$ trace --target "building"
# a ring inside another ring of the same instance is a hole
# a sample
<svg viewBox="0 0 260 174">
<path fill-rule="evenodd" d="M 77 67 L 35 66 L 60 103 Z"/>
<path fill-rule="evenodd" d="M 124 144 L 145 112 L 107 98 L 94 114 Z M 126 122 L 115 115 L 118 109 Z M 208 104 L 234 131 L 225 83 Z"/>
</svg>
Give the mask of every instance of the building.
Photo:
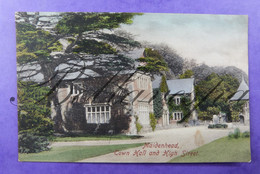
<svg viewBox="0 0 260 174">
<path fill-rule="evenodd" d="M 62 83 L 58 89 L 58 99 L 60 103 L 61 113 L 65 126 L 66 131 L 71 132 L 84 132 L 102 134 L 109 133 L 114 133 L 137 134 L 136 125 L 136 119 L 138 116 L 138 121 L 142 126 L 143 131 L 151 129 L 150 124 L 149 113 L 153 112 L 152 89 L 151 77 L 147 74 L 133 71 L 125 71 L 117 74 L 111 75 L 98 76 L 92 74 L 92 77 L 88 77 L 84 75 L 78 76 L 78 72 L 63 79 Z M 55 109 L 52 104 L 52 117 L 55 118 Z"/>
<path fill-rule="evenodd" d="M 169 97 L 173 97 L 173 100 L 177 106 L 181 104 L 181 98 L 184 97 L 188 97 L 190 101 L 192 101 L 191 105 L 190 106 L 190 116 L 189 120 L 191 124 L 195 124 L 197 120 L 197 117 L 196 112 L 194 109 L 194 100 L 195 96 L 194 85 L 194 78 L 188 78 L 184 79 L 181 79 L 167 80 L 167 83 L 169 91 Z M 176 122 L 181 120 L 184 117 L 183 112 L 184 111 L 178 110 L 175 111 L 174 112 L 173 110 L 171 123 L 176 123 Z"/>
<path fill-rule="evenodd" d="M 240 113 L 239 114 L 240 123 L 244 124 L 249 125 L 250 121 L 249 114 L 249 88 L 244 79 L 245 78 L 243 78 L 235 94 L 230 99 L 231 103 L 232 102 L 244 101 L 245 102 L 243 106 L 242 112 Z"/>
</svg>

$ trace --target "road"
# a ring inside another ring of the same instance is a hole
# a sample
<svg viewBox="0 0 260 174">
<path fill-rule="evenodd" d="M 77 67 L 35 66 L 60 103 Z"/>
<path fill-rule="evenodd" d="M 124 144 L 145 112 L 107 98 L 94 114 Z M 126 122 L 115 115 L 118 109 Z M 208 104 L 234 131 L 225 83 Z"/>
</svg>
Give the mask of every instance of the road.
<svg viewBox="0 0 260 174">
<path fill-rule="evenodd" d="M 144 138 L 135 140 L 93 141 L 69 142 L 59 142 L 52 144 L 52 147 L 63 146 L 80 146 L 107 145 L 120 144 L 143 143 L 148 143 L 144 146 L 138 147 L 112 153 L 96 157 L 85 159 L 78 162 L 116 162 L 120 163 L 124 162 L 139 163 L 149 163 L 166 162 L 175 157 L 182 155 L 191 150 L 220 138 L 228 135 L 229 132 L 235 129 L 209 129 L 203 125 L 199 127 L 177 128 L 172 129 L 160 130 L 144 134 Z M 242 133 L 250 128 L 245 126 L 239 126 Z M 195 154 L 188 154 L 191 155 L 197 155 Z"/>
</svg>

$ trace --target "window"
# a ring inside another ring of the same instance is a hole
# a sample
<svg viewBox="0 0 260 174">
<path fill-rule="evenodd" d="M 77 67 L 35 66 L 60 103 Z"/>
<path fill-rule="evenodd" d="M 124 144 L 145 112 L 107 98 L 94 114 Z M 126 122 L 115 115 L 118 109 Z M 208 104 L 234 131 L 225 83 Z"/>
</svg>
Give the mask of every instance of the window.
<svg viewBox="0 0 260 174">
<path fill-rule="evenodd" d="M 174 101 L 175 99 L 175 104 L 178 105 L 180 105 L 181 101 L 181 98 L 179 97 L 175 97 Z"/>
<path fill-rule="evenodd" d="M 148 87 L 148 79 L 146 77 L 142 77 L 142 76 L 138 78 L 138 87 L 141 89 L 147 89 Z"/>
<path fill-rule="evenodd" d="M 174 115 L 174 120 L 181 120 L 183 117 L 183 113 L 181 112 L 175 112 L 173 113 Z"/>
<path fill-rule="evenodd" d="M 96 105 L 98 106 L 86 106 L 86 115 L 87 123 L 92 123 L 96 124 L 103 123 L 109 123 L 109 121 L 111 117 L 111 107 L 109 106 L 103 106 L 105 105 L 100 106 Z"/>
<path fill-rule="evenodd" d="M 72 83 L 70 86 L 70 94 L 75 95 L 82 93 L 82 84 L 80 83 Z"/>
</svg>

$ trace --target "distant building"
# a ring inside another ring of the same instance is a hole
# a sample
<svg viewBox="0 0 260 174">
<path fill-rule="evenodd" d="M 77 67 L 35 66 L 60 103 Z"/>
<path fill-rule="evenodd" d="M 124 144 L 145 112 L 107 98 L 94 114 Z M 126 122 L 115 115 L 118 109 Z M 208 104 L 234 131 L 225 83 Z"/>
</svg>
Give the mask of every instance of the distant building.
<svg viewBox="0 0 260 174">
<path fill-rule="evenodd" d="M 194 87 L 194 78 L 188 78 L 186 79 L 181 79 L 167 80 L 167 84 L 169 91 L 168 97 L 173 97 L 173 99 L 176 105 L 180 105 L 181 101 L 181 98 L 184 96 L 189 98 L 191 100 L 189 101 L 193 101 L 190 107 L 191 111 L 191 115 L 189 119 L 189 120 L 191 124 L 195 124 L 197 120 L 196 110 L 193 110 L 195 94 Z M 181 110 L 177 110 L 172 113 L 173 120 L 168 120 L 170 119 L 168 107 L 165 106 L 165 104 L 162 106 L 166 109 L 167 107 L 167 111 L 168 112 L 163 112 L 165 113 L 162 118 L 163 118 L 162 125 L 167 125 L 170 123 L 177 123 L 177 121 L 180 121 L 184 116 L 182 111 Z M 161 77 L 159 76 L 155 76 L 154 80 L 152 83 L 154 89 L 157 88 L 159 88 L 161 80 Z M 166 113 L 169 115 L 167 117 Z"/>
<path fill-rule="evenodd" d="M 193 110 L 195 94 L 194 87 L 194 78 L 187 78 L 185 79 L 181 79 L 167 80 L 168 90 L 169 88 L 170 94 L 169 92 L 169 97 L 172 96 L 174 101 L 176 105 L 180 105 L 181 103 L 181 98 L 184 97 L 184 96 L 189 98 L 191 102 L 192 101 L 193 101 L 190 107 L 191 115 L 189 119 L 191 123 L 191 124 L 195 124 L 197 120 L 197 118 L 195 110 Z M 176 122 L 180 120 L 184 117 L 183 113 L 181 110 L 177 110 L 172 113 L 173 118 L 172 122 Z"/>
<path fill-rule="evenodd" d="M 244 124 L 249 125 L 249 119 L 250 121 L 249 114 L 249 88 L 245 81 L 244 82 L 244 78 L 243 78 L 238 88 L 236 93 L 234 94 L 230 100 L 231 101 L 245 101 L 245 103 L 243 107 L 243 111 L 240 113 L 239 114 L 240 123 Z"/>
</svg>

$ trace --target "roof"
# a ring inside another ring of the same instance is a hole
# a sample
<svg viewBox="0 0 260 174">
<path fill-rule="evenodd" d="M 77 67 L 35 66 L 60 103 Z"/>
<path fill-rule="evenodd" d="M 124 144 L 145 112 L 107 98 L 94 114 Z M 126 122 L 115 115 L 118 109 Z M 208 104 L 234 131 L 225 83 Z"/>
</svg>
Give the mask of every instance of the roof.
<svg viewBox="0 0 260 174">
<path fill-rule="evenodd" d="M 194 89 L 194 78 L 187 78 L 185 79 L 181 79 L 167 80 L 168 90 L 169 88 L 170 92 L 169 94 L 185 94 L 192 93 Z"/>
<path fill-rule="evenodd" d="M 230 101 L 245 100 L 249 100 L 249 88 L 244 79 L 245 78 L 243 78 L 238 88 L 236 93 L 234 94 L 230 100 Z"/>
<path fill-rule="evenodd" d="M 155 88 L 159 88 L 161 80 L 161 76 L 157 75 L 156 76 L 155 74 L 154 79 L 152 82 L 152 87 Z"/>
</svg>

